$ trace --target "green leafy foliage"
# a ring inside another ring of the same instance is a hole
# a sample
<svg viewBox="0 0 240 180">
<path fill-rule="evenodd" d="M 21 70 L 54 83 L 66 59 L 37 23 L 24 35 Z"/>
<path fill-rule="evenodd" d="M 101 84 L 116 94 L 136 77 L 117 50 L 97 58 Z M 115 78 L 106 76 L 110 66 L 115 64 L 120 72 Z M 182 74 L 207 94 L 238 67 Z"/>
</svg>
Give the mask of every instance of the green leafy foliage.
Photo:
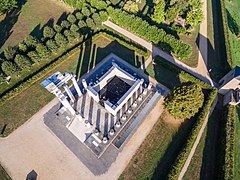
<svg viewBox="0 0 240 180">
<path fill-rule="evenodd" d="M 34 37 L 30 35 L 28 35 L 24 40 L 25 44 L 29 47 L 31 48 L 35 47 L 38 42 L 38 40 Z"/>
<path fill-rule="evenodd" d="M 4 61 L 2 64 L 2 70 L 6 75 L 11 76 L 15 76 L 19 75 L 21 70 L 20 69 L 14 62 L 8 61 Z"/>
<path fill-rule="evenodd" d="M 76 13 L 76 17 L 78 20 L 82 20 L 83 16 L 84 15 L 80 12 L 78 12 Z"/>
<path fill-rule="evenodd" d="M 40 43 L 39 42 L 36 46 L 36 51 L 41 58 L 44 59 L 48 59 L 50 55 L 50 52 L 44 44 Z"/>
<path fill-rule="evenodd" d="M 108 20 L 108 13 L 105 11 L 100 11 L 99 14 L 101 18 L 101 19 L 103 22 Z"/>
<path fill-rule="evenodd" d="M 30 57 L 31 60 L 36 63 L 40 61 L 41 59 L 41 58 L 37 52 L 35 51 L 31 51 L 27 53 L 27 56 Z"/>
<path fill-rule="evenodd" d="M 95 13 L 93 15 L 92 13 L 92 18 L 98 28 L 99 27 L 102 25 L 102 21 L 100 16 L 98 15 L 100 14 Z"/>
<path fill-rule="evenodd" d="M 67 18 L 68 21 L 72 24 L 73 24 L 77 21 L 76 17 L 72 14 L 69 14 Z"/>
<path fill-rule="evenodd" d="M 61 28 L 63 27 L 57 24 L 53 24 L 55 25 L 53 27 L 56 32 L 59 33 L 61 32 L 63 28 Z"/>
<path fill-rule="evenodd" d="M 61 23 L 62 28 L 64 29 L 68 29 L 71 25 L 69 21 L 65 20 L 64 19 Z"/>
<path fill-rule="evenodd" d="M 43 34 L 44 38 L 51 38 L 49 39 L 53 38 L 56 33 L 52 27 L 46 26 L 45 28 L 44 26 Z"/>
<path fill-rule="evenodd" d="M 27 45 L 23 42 L 20 42 L 18 45 L 18 50 L 22 52 L 23 53 L 25 53 L 28 49 Z"/>
<path fill-rule="evenodd" d="M 56 40 L 51 39 L 47 41 L 46 44 L 47 48 L 53 53 L 57 52 L 58 48 L 59 48 L 55 41 Z"/>
<path fill-rule="evenodd" d="M 133 1 L 129 0 L 130 1 L 127 1 L 123 7 L 123 9 L 129 12 L 135 13 L 139 11 L 137 3 Z"/>
<path fill-rule="evenodd" d="M 71 25 L 70 29 L 71 31 L 76 32 L 80 29 L 79 28 L 76 24 L 72 24 L 74 25 Z"/>
<path fill-rule="evenodd" d="M 92 18 L 87 18 L 86 21 L 87 26 L 93 30 L 96 28 L 96 24 L 94 22 Z"/>
<path fill-rule="evenodd" d="M 82 14 L 87 17 L 89 17 L 91 13 L 89 9 L 87 7 L 83 7 L 82 10 Z"/>
<path fill-rule="evenodd" d="M 151 15 L 152 20 L 158 23 L 160 23 L 164 21 L 165 11 L 165 7 L 166 5 L 165 0 L 160 0 L 158 4 L 154 6 L 154 12 L 152 16 Z"/>
<path fill-rule="evenodd" d="M 67 45 L 68 42 L 67 39 L 64 37 L 65 36 L 60 33 L 58 33 L 55 35 L 55 39 L 56 43 L 59 47 L 63 47 Z"/>
<path fill-rule="evenodd" d="M 184 85 L 174 88 L 165 99 L 164 104 L 165 108 L 176 118 L 184 119 L 188 118 L 188 119 L 195 115 L 199 110 L 202 106 L 204 99 L 204 95 L 200 86 L 194 84 L 192 85 Z"/>
<path fill-rule="evenodd" d="M 17 54 L 14 60 L 15 62 L 18 66 L 19 67 L 23 70 L 28 69 L 30 69 L 31 65 L 32 66 L 30 58 L 26 56 L 21 54 Z"/>
<path fill-rule="evenodd" d="M 8 46 L 4 51 L 4 55 L 7 60 L 11 60 L 14 59 L 16 52 L 16 48 L 14 47 Z"/>
<path fill-rule="evenodd" d="M 0 3 L 0 14 L 3 13 L 5 13 L 12 10 L 13 9 L 17 7 L 17 1 L 15 0 L 1 0 Z"/>
</svg>

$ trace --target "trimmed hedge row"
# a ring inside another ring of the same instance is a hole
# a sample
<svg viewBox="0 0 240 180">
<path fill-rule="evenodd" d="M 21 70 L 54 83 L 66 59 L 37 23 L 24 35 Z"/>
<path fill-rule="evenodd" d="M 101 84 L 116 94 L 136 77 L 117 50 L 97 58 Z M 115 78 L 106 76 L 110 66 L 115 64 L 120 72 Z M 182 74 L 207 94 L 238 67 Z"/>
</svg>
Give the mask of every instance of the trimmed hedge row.
<svg viewBox="0 0 240 180">
<path fill-rule="evenodd" d="M 48 72 L 49 71 L 55 68 L 60 65 L 70 56 L 79 50 L 79 47 L 77 47 L 83 43 L 84 42 L 81 42 L 75 46 L 74 47 L 74 48 L 69 51 L 65 53 L 60 57 L 59 57 L 45 66 L 41 68 L 37 73 L 30 77 L 13 89 L 11 90 L 0 98 L 0 106 L 1 106 L 7 101 L 16 96 L 28 88 L 34 83 L 45 76 Z M 128 40 L 118 39 L 118 37 L 114 36 L 114 33 L 110 34 L 109 34 L 106 32 L 99 32 L 92 37 L 92 40 L 94 40 L 100 36 L 101 34 L 105 35 L 111 39 L 115 40 L 121 44 L 124 45 L 127 41 Z M 137 52 L 141 55 L 146 56 L 144 55 L 148 55 L 144 51 L 139 49 Z M 133 50 L 136 50 L 137 48 L 131 45 L 128 45 L 128 49 L 129 48 Z"/>
<path fill-rule="evenodd" d="M 126 12 L 120 9 L 114 9 L 113 7 L 109 7 L 108 6 L 107 11 L 112 21 L 117 24 L 125 28 L 143 38 L 154 43 L 154 44 L 158 45 L 164 50 L 170 53 L 172 53 L 176 55 L 179 59 L 189 59 L 192 53 L 192 47 L 188 44 L 187 44 L 180 40 L 176 39 L 173 35 L 167 34 L 166 33 L 163 29 L 159 29 L 157 26 L 151 25 L 146 21 L 139 17 L 137 17 Z"/>
<path fill-rule="evenodd" d="M 226 137 L 225 142 L 225 150 L 224 167 L 224 179 L 234 179 L 234 148 L 235 138 L 234 134 L 236 118 L 236 107 L 230 105 L 228 108 L 227 116 L 227 120 L 225 128 L 225 133 Z"/>
<path fill-rule="evenodd" d="M 209 95 L 205 101 L 203 106 L 199 113 L 199 116 L 198 116 L 195 124 L 191 131 L 186 143 L 181 151 L 177 157 L 173 165 L 170 170 L 170 171 L 168 175 L 168 179 L 173 180 L 178 179 L 180 173 L 187 159 L 199 132 L 208 114 L 218 92 L 216 88 L 212 88 L 212 89 L 209 94 Z"/>
<path fill-rule="evenodd" d="M 155 57 L 154 61 L 158 64 L 159 64 L 173 72 L 178 74 L 181 79 L 188 81 L 190 81 L 197 84 L 201 87 L 205 89 L 211 89 L 212 87 L 212 86 L 205 82 L 204 82 L 197 78 L 185 71 L 181 69 L 175 65 L 165 60 L 159 56 Z"/>
<path fill-rule="evenodd" d="M 220 0 L 221 12 L 222 16 L 223 26 L 224 36 L 226 49 L 227 61 L 229 63 L 230 67 L 234 68 L 231 66 L 233 66 L 232 53 L 230 43 L 229 37 L 228 24 L 227 15 L 226 13 L 225 0 Z"/>
</svg>

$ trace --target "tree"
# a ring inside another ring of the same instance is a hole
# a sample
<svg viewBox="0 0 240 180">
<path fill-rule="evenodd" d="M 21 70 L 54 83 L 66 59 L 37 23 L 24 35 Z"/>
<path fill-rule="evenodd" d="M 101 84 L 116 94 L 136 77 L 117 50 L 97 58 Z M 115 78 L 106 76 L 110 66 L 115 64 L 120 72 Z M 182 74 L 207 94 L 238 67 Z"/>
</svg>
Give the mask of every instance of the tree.
<svg viewBox="0 0 240 180">
<path fill-rule="evenodd" d="M 69 14 L 67 18 L 68 21 L 72 24 L 74 24 L 75 23 L 77 19 L 76 18 L 73 14 Z"/>
<path fill-rule="evenodd" d="M 27 53 L 27 56 L 30 57 L 31 60 L 36 63 L 40 61 L 41 59 L 41 58 L 37 52 L 35 51 L 31 51 Z"/>
<path fill-rule="evenodd" d="M 97 27 L 100 27 L 102 25 L 102 21 L 99 15 L 100 14 L 94 13 L 92 16 L 92 18 L 94 21 Z"/>
<path fill-rule="evenodd" d="M 164 105 L 167 110 L 176 118 L 184 119 L 188 118 L 188 119 L 195 115 L 199 110 L 202 106 L 204 101 L 204 95 L 200 86 L 193 84 L 191 85 L 182 85 L 174 88 L 170 93 L 165 99 Z"/>
<path fill-rule="evenodd" d="M 30 69 L 31 65 L 32 65 L 31 62 L 30 58 L 24 55 L 18 54 L 17 54 L 14 60 L 17 65 L 23 70 L 26 69 Z"/>
<path fill-rule="evenodd" d="M 36 46 L 36 51 L 41 58 L 44 59 L 45 59 L 49 58 L 50 54 L 50 52 L 47 48 L 46 46 L 41 43 L 38 43 Z"/>
<path fill-rule="evenodd" d="M 0 14 L 5 13 L 12 10 L 13 8 L 17 7 L 17 1 L 15 0 L 1 0 L 0 3 Z"/>
<path fill-rule="evenodd" d="M 79 31 L 79 27 L 75 24 L 72 24 L 70 28 L 71 31 L 75 32 Z"/>
<path fill-rule="evenodd" d="M 93 30 L 96 28 L 96 25 L 93 20 L 94 19 L 88 18 L 87 17 L 86 22 L 87 26 Z"/>
<path fill-rule="evenodd" d="M 38 42 L 38 40 L 34 37 L 30 35 L 28 35 L 24 40 L 25 44 L 29 47 L 33 47 L 31 48 L 36 47 L 36 45 Z"/>
<path fill-rule="evenodd" d="M 82 20 L 83 16 L 84 15 L 80 12 L 78 12 L 76 13 L 76 17 L 78 20 Z"/>
<path fill-rule="evenodd" d="M 151 17 L 152 20 L 158 23 L 160 23 L 164 21 L 165 11 L 165 7 L 166 5 L 165 0 L 160 0 L 158 4 L 154 6 L 154 12 L 152 16 Z"/>
<path fill-rule="evenodd" d="M 135 13 L 139 11 L 137 3 L 133 1 L 127 1 L 124 6 L 123 9 L 129 12 L 131 12 Z"/>
<path fill-rule="evenodd" d="M 19 75 L 21 70 L 20 69 L 14 62 L 8 61 L 4 61 L 2 64 L 2 70 L 6 75 L 11 76 L 15 76 Z"/>
<path fill-rule="evenodd" d="M 59 47 L 58 46 L 56 42 L 54 41 L 56 40 L 51 39 L 47 41 L 46 44 L 46 45 L 51 52 L 54 53 L 58 50 Z"/>
<path fill-rule="evenodd" d="M 6 76 L 1 70 L 0 73 L 0 84 L 4 83 L 5 81 L 6 83 Z"/>
<path fill-rule="evenodd" d="M 16 52 L 16 48 L 14 47 L 8 46 L 4 51 L 4 55 L 7 60 L 11 60 L 14 59 Z"/>
<path fill-rule="evenodd" d="M 192 26 L 200 24 L 204 19 L 203 13 L 201 9 L 196 9 L 198 10 L 193 10 L 188 12 L 187 15 L 186 19 L 187 23 L 191 25 Z"/>
<path fill-rule="evenodd" d="M 63 28 L 59 25 L 55 24 L 54 25 L 53 27 L 56 32 L 59 33 L 61 32 Z"/>
<path fill-rule="evenodd" d="M 18 47 L 19 51 L 23 52 L 23 53 L 27 51 L 28 49 L 27 45 L 23 42 L 20 42 L 18 45 Z"/>
<path fill-rule="evenodd" d="M 90 11 L 87 7 L 83 7 L 82 10 L 82 14 L 85 16 L 89 17 L 91 13 Z"/>
<path fill-rule="evenodd" d="M 64 19 L 61 23 L 62 28 L 68 29 L 71 25 L 69 21 L 65 20 Z"/>
<path fill-rule="evenodd" d="M 53 38 L 56 33 L 52 27 L 46 26 L 43 31 L 43 34 L 44 38 L 51 38 L 49 39 Z"/>
<path fill-rule="evenodd" d="M 57 33 L 55 36 L 55 40 L 57 44 L 59 47 L 63 47 L 67 45 L 68 41 L 67 40 L 61 33 Z"/>
</svg>

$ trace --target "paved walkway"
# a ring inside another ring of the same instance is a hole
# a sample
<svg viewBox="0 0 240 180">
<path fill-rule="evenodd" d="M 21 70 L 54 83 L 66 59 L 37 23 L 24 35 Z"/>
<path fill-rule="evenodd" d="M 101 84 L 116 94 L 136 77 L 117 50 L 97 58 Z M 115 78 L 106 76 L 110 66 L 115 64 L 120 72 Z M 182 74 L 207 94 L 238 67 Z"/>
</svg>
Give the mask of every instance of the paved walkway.
<svg viewBox="0 0 240 180">
<path fill-rule="evenodd" d="M 114 162 L 106 173 L 99 176 L 95 176 L 88 169 L 55 135 L 43 122 L 43 115 L 51 109 L 58 101 L 56 98 L 48 104 L 37 113 L 27 122 L 16 130 L 6 138 L 0 138 L 0 163 L 6 170 L 13 179 L 26 179 L 27 174 L 33 170 L 38 174 L 37 179 L 54 179 L 63 180 L 67 179 L 76 180 L 80 179 L 85 180 L 114 180 L 118 178 L 129 162 L 152 128 L 160 116 L 163 110 L 163 98 L 161 98 L 154 108 L 147 116 L 144 122 L 140 126 L 119 154 L 115 162 Z"/>
<path fill-rule="evenodd" d="M 108 20 L 109 21 L 105 21 L 104 24 L 105 25 L 111 28 L 129 38 L 148 49 L 148 50 L 152 52 L 152 56 L 154 57 L 158 55 L 162 57 L 168 61 L 176 65 L 182 69 L 193 75 L 202 80 L 212 85 L 212 81 L 208 74 L 207 70 L 204 66 L 203 58 L 199 58 L 199 64 L 197 68 L 192 68 L 180 61 L 176 58 L 163 51 L 159 48 L 150 43 L 145 40 L 126 30 Z M 204 47 L 205 49 L 204 42 L 201 38 L 201 47 Z M 204 57 L 206 57 L 206 51 L 204 51 L 205 53 Z"/>
</svg>

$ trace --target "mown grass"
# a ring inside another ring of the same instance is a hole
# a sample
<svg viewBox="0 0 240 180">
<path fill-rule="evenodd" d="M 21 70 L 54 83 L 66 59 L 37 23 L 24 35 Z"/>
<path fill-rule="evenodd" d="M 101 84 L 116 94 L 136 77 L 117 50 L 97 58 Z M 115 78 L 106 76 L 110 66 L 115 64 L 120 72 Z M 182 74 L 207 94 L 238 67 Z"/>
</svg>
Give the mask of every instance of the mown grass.
<svg viewBox="0 0 240 180">
<path fill-rule="evenodd" d="M 51 0 L 19 0 L 19 2 L 23 4 L 20 10 L 19 15 L 15 15 L 10 17 L 5 21 L 0 22 L 0 28 L 2 32 L 0 33 L 10 33 L 9 37 L 0 36 L 0 41 L 6 41 L 2 47 L 0 47 L 0 52 L 8 46 L 13 46 L 15 45 L 24 39 L 27 35 L 31 33 L 33 35 L 39 36 L 40 31 L 39 31 L 46 23 L 50 24 L 54 22 L 57 22 L 61 17 L 65 15 L 67 10 L 62 6 L 58 5 L 57 1 Z M 3 32 L 7 30 L 9 30 L 9 32 Z"/>
<path fill-rule="evenodd" d="M 11 180 L 11 178 L 0 164 L 0 179 L 3 180 Z"/>
<path fill-rule="evenodd" d="M 5 131 L 0 136 L 6 136 L 16 129 L 37 112 L 45 105 L 55 97 L 39 84 L 47 77 L 53 73 L 57 71 L 65 72 L 67 71 L 75 73 L 79 77 L 86 73 L 90 69 L 92 68 L 106 56 L 111 53 L 115 53 L 122 58 L 131 64 L 139 67 L 142 63 L 135 61 L 135 57 L 141 57 L 141 56 L 114 41 L 112 41 L 102 36 L 100 36 L 92 42 L 90 40 L 86 42 L 83 46 L 79 46 L 79 50 L 74 54 L 70 57 L 65 60 L 62 64 L 51 71 L 43 78 L 36 82 L 32 86 L 15 97 L 9 101 L 0 108 L 0 133 L 5 125 L 7 125 Z"/>
<path fill-rule="evenodd" d="M 225 0 L 226 8 L 228 12 L 228 16 L 229 32 L 229 37 L 232 54 L 233 58 L 232 56 L 233 62 L 233 66 L 240 65 L 240 40 L 235 34 L 233 29 L 236 27 L 239 34 L 240 24 L 240 11 L 239 13 L 240 1 L 238 0 L 233 0 L 230 2 L 227 0 Z"/>
</svg>

